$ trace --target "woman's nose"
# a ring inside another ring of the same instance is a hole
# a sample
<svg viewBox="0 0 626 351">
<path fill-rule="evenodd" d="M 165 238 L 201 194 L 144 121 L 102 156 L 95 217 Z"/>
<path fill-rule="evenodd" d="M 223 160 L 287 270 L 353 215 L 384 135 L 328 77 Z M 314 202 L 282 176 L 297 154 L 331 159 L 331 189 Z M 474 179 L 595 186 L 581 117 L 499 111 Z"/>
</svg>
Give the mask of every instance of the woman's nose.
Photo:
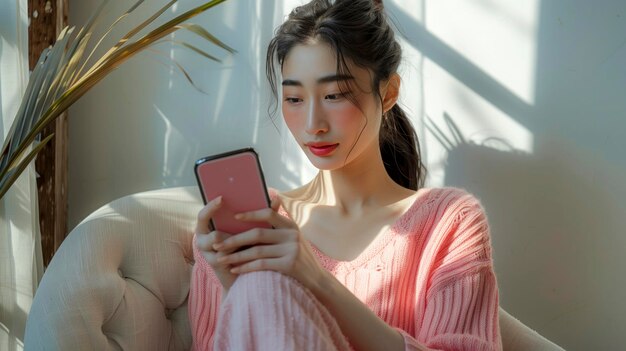
<svg viewBox="0 0 626 351">
<path fill-rule="evenodd" d="M 318 103 L 312 102 L 309 106 L 307 113 L 306 132 L 312 135 L 316 135 L 322 133 L 328 132 L 328 124 L 324 114 Z"/>
</svg>

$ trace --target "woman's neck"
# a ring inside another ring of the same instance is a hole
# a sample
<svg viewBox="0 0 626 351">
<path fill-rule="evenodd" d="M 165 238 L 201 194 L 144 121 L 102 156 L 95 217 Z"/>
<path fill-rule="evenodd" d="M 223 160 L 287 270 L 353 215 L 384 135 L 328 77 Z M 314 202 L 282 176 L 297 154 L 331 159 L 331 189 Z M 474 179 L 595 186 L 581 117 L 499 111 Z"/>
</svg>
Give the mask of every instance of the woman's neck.
<svg viewBox="0 0 626 351">
<path fill-rule="evenodd" d="M 359 215 L 369 208 L 391 205 L 415 193 L 414 191 L 404 188 L 393 181 L 386 171 L 379 150 L 376 157 L 365 157 L 353 160 L 347 165 L 337 170 L 321 170 L 312 182 L 308 183 L 306 192 L 308 201 L 336 207 L 345 215 Z"/>
</svg>

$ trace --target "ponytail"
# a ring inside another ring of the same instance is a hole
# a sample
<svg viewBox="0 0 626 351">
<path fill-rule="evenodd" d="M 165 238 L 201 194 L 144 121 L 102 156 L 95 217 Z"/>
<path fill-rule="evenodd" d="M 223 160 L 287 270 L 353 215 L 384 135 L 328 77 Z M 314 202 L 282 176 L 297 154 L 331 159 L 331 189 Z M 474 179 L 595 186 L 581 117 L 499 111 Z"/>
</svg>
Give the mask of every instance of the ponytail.
<svg viewBox="0 0 626 351">
<path fill-rule="evenodd" d="M 420 149 L 417 136 L 414 128 L 405 113 L 399 105 L 395 104 L 392 108 L 383 115 L 383 119 L 379 136 L 380 149 L 385 168 L 390 177 L 397 183 L 402 186 L 413 190 L 417 190 L 424 186 L 426 174 L 426 169 L 422 161 Z"/>
</svg>

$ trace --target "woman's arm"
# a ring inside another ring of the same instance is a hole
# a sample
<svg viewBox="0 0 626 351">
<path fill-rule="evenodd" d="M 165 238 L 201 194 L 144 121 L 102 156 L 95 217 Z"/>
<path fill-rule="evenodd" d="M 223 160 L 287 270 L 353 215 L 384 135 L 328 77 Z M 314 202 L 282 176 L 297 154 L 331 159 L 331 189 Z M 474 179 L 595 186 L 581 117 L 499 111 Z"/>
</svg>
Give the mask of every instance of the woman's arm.
<svg viewBox="0 0 626 351">
<path fill-rule="evenodd" d="M 345 336 L 348 338 L 351 344 L 355 349 L 360 351 L 379 350 L 400 351 L 405 350 L 404 339 L 402 334 L 381 319 L 333 276 L 327 270 L 325 274 L 315 287 L 311 289 L 313 293 L 335 318 Z"/>
<path fill-rule="evenodd" d="M 419 291 L 415 308 L 415 331 L 409 335 L 403 331 L 408 350 L 414 349 L 419 350 L 419 345 L 425 345 L 431 349 L 444 350 L 497 351 L 502 349 L 498 315 L 499 299 L 496 277 L 494 270 L 489 225 L 485 211 L 477 198 L 461 189 L 449 188 L 443 191 L 439 201 L 446 209 L 439 218 L 434 221 L 437 225 L 433 229 L 433 238 L 428 240 L 432 245 L 424 249 L 424 257 L 419 264 L 428 269 L 427 283 Z"/>
</svg>

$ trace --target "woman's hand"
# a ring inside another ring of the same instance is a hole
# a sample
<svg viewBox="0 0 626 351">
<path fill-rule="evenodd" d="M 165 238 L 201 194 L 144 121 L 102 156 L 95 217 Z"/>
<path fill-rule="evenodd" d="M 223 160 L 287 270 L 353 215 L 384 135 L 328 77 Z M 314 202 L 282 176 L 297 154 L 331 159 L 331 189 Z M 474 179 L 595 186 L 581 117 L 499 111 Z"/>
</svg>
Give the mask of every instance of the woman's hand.
<svg viewBox="0 0 626 351">
<path fill-rule="evenodd" d="M 292 277 L 314 292 L 318 290 L 319 284 L 323 279 L 326 272 L 314 257 L 307 243 L 301 234 L 295 222 L 277 213 L 281 202 L 277 197 L 272 203 L 270 208 L 238 214 L 235 218 L 242 221 L 267 222 L 275 229 L 256 228 L 239 234 L 233 235 L 219 243 L 212 245 L 221 256 L 216 260 L 223 266 L 236 266 L 231 269 L 232 273 L 240 274 L 253 271 L 268 270 L 276 271 Z M 244 250 L 233 252 L 244 246 L 252 246 Z"/>
<path fill-rule="evenodd" d="M 224 289 L 224 296 L 230 288 L 237 276 L 229 271 L 232 267 L 229 264 L 218 262 L 219 258 L 227 255 L 235 250 L 228 250 L 216 251 L 213 247 L 215 244 L 220 243 L 232 235 L 217 231 L 210 231 L 209 226 L 210 221 L 213 215 L 221 207 L 221 196 L 207 203 L 207 205 L 202 208 L 198 214 L 196 229 L 196 246 L 207 262 L 213 269 Z"/>
</svg>

